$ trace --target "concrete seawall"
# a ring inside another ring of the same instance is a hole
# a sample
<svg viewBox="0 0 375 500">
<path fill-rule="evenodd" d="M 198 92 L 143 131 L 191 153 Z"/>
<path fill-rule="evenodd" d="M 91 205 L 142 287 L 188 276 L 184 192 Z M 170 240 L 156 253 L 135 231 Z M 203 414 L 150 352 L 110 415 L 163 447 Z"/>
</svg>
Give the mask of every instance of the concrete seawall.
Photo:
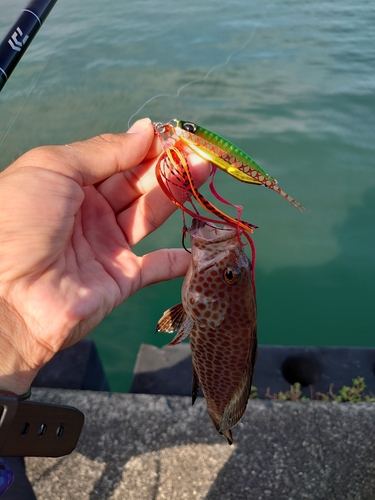
<svg viewBox="0 0 375 500">
<path fill-rule="evenodd" d="M 375 404 L 297 403 L 284 403 L 272 401 L 250 401 L 243 420 L 234 429 L 235 445 L 229 446 L 224 439 L 215 432 L 208 418 L 204 399 L 199 398 L 193 407 L 189 397 L 128 394 L 50 389 L 34 389 L 33 399 L 75 406 L 86 414 L 86 422 L 78 446 L 71 455 L 57 459 L 26 458 L 27 472 L 38 500 L 71 500 L 118 499 L 133 500 L 250 499 L 299 500 L 304 499 L 371 500 L 375 499 Z"/>
<path fill-rule="evenodd" d="M 84 412 L 86 420 L 77 448 L 71 455 L 59 458 L 26 458 L 27 474 L 33 487 L 37 500 L 204 500 L 375 500 L 375 404 L 345 404 L 314 402 L 295 403 L 270 400 L 251 400 L 242 421 L 233 429 L 235 444 L 231 447 L 213 428 L 208 416 L 204 399 L 200 398 L 191 406 L 190 390 L 191 372 L 189 345 L 159 348 L 142 345 L 136 364 L 131 394 L 111 393 L 94 343 L 86 340 L 58 354 L 37 376 L 33 389 L 32 400 L 73 406 Z M 298 380 L 313 385 L 315 390 L 326 392 L 333 382 L 336 391 L 354 377 L 365 376 L 369 391 L 375 392 L 374 362 L 375 350 L 356 348 L 299 348 L 261 345 L 254 380 L 261 398 L 269 385 L 272 393 L 287 390 L 291 382 Z M 4 495 L 4 499 L 27 500 L 35 498 L 28 486 L 22 470 L 11 489 Z"/>
</svg>

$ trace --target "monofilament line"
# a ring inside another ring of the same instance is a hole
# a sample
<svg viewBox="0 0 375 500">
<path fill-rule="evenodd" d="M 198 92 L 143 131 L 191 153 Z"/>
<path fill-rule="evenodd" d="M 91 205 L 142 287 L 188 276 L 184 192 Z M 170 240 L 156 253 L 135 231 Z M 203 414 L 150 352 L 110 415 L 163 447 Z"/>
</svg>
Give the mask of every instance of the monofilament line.
<svg viewBox="0 0 375 500">
<path fill-rule="evenodd" d="M 128 121 L 128 128 L 130 128 L 131 120 L 140 113 L 140 112 L 147 104 L 156 99 L 164 97 L 177 98 L 181 95 L 180 94 L 185 88 L 194 84 L 203 82 L 215 71 L 220 68 L 224 67 L 229 64 L 229 63 L 234 56 L 246 49 L 246 48 L 250 43 L 253 39 L 259 26 L 259 21 L 255 27 L 252 34 L 242 46 L 231 53 L 228 56 L 223 62 L 209 69 L 205 75 L 201 78 L 193 80 L 179 87 L 175 94 L 159 94 L 152 97 L 145 102 L 135 113 L 131 115 Z M 268 11 L 269 6 L 268 4 L 266 11 Z"/>
<path fill-rule="evenodd" d="M 38 74 L 31 86 L 28 92 L 16 113 L 8 128 L 6 130 L 2 139 L 0 143 L 0 148 L 1 148 L 5 140 L 12 128 L 18 117 L 25 105 L 28 99 L 36 85 L 48 63 L 51 57 L 55 52 L 57 46 L 58 40 L 55 45 L 53 49 L 50 53 Z"/>
</svg>

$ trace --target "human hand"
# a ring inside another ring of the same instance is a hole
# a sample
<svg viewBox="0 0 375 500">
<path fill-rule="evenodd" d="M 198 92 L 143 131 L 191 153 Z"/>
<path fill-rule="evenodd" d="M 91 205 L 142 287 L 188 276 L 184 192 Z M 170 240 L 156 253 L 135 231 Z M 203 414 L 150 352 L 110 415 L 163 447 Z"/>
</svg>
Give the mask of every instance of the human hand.
<svg viewBox="0 0 375 500">
<path fill-rule="evenodd" d="M 0 174 L 0 389 L 6 389 L 19 394 L 26 392 L 39 369 L 51 359 L 56 352 L 79 341 L 119 304 L 142 287 L 185 274 L 190 257 L 183 249 L 162 249 L 143 256 L 136 256 L 130 248 L 162 224 L 176 208 L 158 187 L 154 171 L 156 159 L 161 150 L 149 119 L 137 121 L 127 134 L 101 136 L 64 146 L 50 146 L 37 148 L 26 153 Z M 209 173 L 209 165 L 192 154 L 190 161 L 196 185 L 203 184 Z"/>
</svg>

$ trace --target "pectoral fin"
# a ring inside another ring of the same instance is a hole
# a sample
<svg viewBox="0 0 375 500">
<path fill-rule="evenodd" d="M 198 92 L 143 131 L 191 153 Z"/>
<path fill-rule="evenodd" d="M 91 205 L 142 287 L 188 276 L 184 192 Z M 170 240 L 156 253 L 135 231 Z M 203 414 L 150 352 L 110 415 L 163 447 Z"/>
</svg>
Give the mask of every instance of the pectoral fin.
<svg viewBox="0 0 375 500">
<path fill-rule="evenodd" d="M 194 323 L 191 319 L 186 316 L 178 332 L 174 338 L 168 345 L 175 345 L 183 341 L 184 340 L 189 336 L 194 325 Z"/>
<path fill-rule="evenodd" d="M 161 332 L 172 333 L 178 331 L 174 339 L 167 345 L 175 345 L 181 342 L 189 336 L 194 324 L 193 320 L 192 320 L 186 315 L 182 303 L 176 305 L 165 311 L 162 317 L 159 321 L 156 327 L 156 332 Z"/>
<path fill-rule="evenodd" d="M 185 320 L 186 316 L 182 303 L 181 303 L 172 307 L 163 313 L 162 317 L 158 322 L 156 328 L 156 332 L 161 332 L 172 333 L 178 331 L 183 324 Z"/>
</svg>

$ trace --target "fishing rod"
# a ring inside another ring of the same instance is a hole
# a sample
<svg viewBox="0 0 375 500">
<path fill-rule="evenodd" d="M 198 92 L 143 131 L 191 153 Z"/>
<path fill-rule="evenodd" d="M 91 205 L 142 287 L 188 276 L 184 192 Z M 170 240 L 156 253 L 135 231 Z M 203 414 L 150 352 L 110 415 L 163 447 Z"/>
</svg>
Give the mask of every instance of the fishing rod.
<svg viewBox="0 0 375 500">
<path fill-rule="evenodd" d="M 29 4 L 21 11 L 19 16 L 3 39 L 0 44 L 0 92 L 35 36 L 38 31 L 58 0 L 31 0 Z"/>
</svg>

